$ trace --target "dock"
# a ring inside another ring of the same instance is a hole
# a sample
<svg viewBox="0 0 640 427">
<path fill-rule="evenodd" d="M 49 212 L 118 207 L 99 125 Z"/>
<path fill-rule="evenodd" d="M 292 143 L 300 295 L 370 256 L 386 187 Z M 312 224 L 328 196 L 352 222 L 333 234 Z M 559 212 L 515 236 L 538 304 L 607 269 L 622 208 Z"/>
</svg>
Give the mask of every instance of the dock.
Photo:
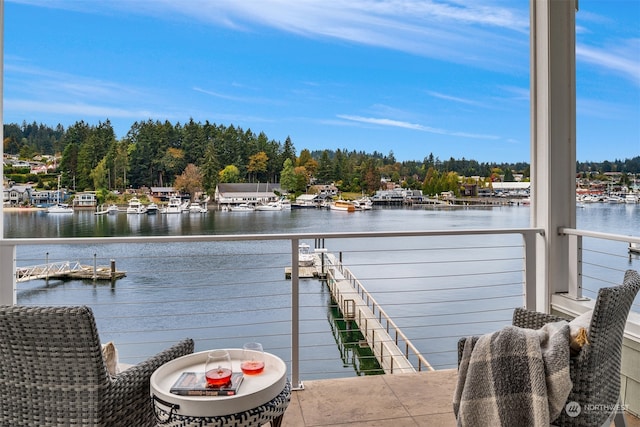
<svg viewBox="0 0 640 427">
<path fill-rule="evenodd" d="M 46 280 L 51 279 L 70 280 L 77 279 L 100 280 L 107 280 L 112 281 L 126 276 L 126 272 L 116 270 L 115 261 L 112 260 L 110 266 L 92 266 L 82 265 L 78 262 L 65 261 L 53 262 L 32 266 L 16 268 L 16 282 L 26 282 L 32 280 Z"/>
<path fill-rule="evenodd" d="M 337 304 L 345 321 L 356 325 L 364 337 L 364 341 L 360 344 L 369 346 L 385 373 L 412 373 L 417 371 L 430 370 L 435 370 L 392 320 L 386 314 L 364 287 L 334 254 L 321 249 L 314 254 L 316 260 L 313 267 L 299 267 L 299 278 L 315 278 L 326 279 L 332 298 Z M 285 274 L 287 279 L 291 279 L 291 267 L 286 267 Z M 410 357 L 417 362 L 417 369 L 411 364 Z M 403 344 L 404 352 L 398 345 Z"/>
</svg>

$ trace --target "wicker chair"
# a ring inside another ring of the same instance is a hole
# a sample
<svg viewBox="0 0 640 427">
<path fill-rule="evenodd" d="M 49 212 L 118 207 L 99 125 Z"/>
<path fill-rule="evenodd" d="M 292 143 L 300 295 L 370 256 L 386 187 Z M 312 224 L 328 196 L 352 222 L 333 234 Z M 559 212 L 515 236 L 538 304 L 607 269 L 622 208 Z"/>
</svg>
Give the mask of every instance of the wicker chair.
<svg viewBox="0 0 640 427">
<path fill-rule="evenodd" d="M 635 270 L 629 270 L 625 273 L 622 285 L 600 289 L 594 307 L 588 334 L 589 345 L 585 345 L 577 356 L 570 359 L 570 377 L 574 385 L 566 402 L 576 402 L 587 409 L 571 416 L 563 410 L 560 416 L 551 424 L 558 427 L 571 426 L 602 426 L 615 415 L 616 426 L 625 425 L 624 416 L 621 411 L 611 412 L 618 407 L 620 395 L 620 374 L 622 341 L 627 317 L 634 299 L 640 288 L 640 276 Z M 524 328 L 538 329 L 547 323 L 566 319 L 556 316 L 531 311 L 517 307 L 513 316 L 513 325 Z M 458 361 L 460 361 L 466 338 L 462 338 L 458 343 Z"/>
<path fill-rule="evenodd" d="M 186 339 L 113 377 L 108 374 L 103 358 L 101 345 L 92 311 L 87 307 L 44 307 L 0 306 L 0 426 L 57 426 L 66 425 L 89 426 L 154 426 L 155 421 L 152 403 L 149 397 L 150 375 L 161 365 L 177 357 L 193 352 L 193 340 Z"/>
</svg>

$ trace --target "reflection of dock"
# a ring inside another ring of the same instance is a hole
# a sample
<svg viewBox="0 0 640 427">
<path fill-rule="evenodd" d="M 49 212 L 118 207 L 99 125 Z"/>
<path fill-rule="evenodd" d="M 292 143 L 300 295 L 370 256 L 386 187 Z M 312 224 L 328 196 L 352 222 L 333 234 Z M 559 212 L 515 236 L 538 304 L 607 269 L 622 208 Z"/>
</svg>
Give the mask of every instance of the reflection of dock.
<svg viewBox="0 0 640 427">
<path fill-rule="evenodd" d="M 62 261 L 33 266 L 16 268 L 16 282 L 23 282 L 42 279 L 57 279 L 66 280 L 79 279 L 102 280 L 115 280 L 123 277 L 127 274 L 122 271 L 117 271 L 115 267 L 115 261 L 111 261 L 111 266 L 90 266 L 82 265 L 78 262 Z"/>
</svg>

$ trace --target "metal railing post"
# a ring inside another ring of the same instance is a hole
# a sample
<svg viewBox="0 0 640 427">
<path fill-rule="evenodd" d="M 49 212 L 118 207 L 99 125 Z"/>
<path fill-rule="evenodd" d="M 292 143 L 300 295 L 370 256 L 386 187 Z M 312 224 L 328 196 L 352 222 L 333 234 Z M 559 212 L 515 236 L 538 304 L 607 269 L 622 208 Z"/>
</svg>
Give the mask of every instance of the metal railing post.
<svg viewBox="0 0 640 427">
<path fill-rule="evenodd" d="M 534 232 L 524 232 L 522 235 L 524 242 L 524 289 L 525 293 L 524 298 L 524 307 L 531 310 L 541 310 L 541 307 L 536 307 L 536 303 L 537 299 L 536 294 L 539 290 L 537 290 L 536 269 L 536 244 L 537 234 Z"/>
<path fill-rule="evenodd" d="M 15 305 L 17 302 L 15 289 L 16 287 L 16 245 L 7 245 L 9 246 L 0 245 L 0 304 L 5 305 Z"/>
<path fill-rule="evenodd" d="M 569 297 L 577 300 L 582 298 L 582 261 L 583 237 L 579 235 L 569 235 L 569 260 L 571 261 L 569 264 L 569 280 L 568 293 Z"/>
<path fill-rule="evenodd" d="M 299 239 L 293 237 L 291 240 L 292 262 L 291 277 L 292 289 L 291 293 L 292 303 L 291 346 L 292 346 L 291 353 L 292 386 L 294 390 L 299 390 L 304 388 L 300 378 L 300 356 L 299 347 L 300 343 L 299 334 L 300 334 L 299 321 Z"/>
</svg>

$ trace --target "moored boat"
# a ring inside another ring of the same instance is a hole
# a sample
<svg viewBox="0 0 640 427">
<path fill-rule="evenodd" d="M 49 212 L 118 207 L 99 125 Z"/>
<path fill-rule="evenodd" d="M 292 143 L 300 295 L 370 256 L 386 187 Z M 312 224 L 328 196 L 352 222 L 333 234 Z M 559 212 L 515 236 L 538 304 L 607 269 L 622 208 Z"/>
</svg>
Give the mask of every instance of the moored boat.
<svg viewBox="0 0 640 427">
<path fill-rule="evenodd" d="M 173 196 L 174 197 L 170 197 L 168 205 L 162 209 L 161 208 L 161 213 L 168 214 L 179 214 L 183 212 L 183 210 L 181 198 Z"/>
<path fill-rule="evenodd" d="M 298 260 L 298 265 L 302 267 L 309 267 L 314 265 L 315 261 L 314 255 L 312 253 L 309 245 L 305 243 L 299 243 Z"/>
<path fill-rule="evenodd" d="M 371 210 L 373 206 L 373 202 L 368 197 L 364 197 L 357 200 L 354 200 L 353 203 L 355 207 L 356 210 Z"/>
<path fill-rule="evenodd" d="M 70 214 L 74 213 L 74 211 L 72 207 L 71 207 L 67 204 L 61 204 L 59 203 L 48 207 L 46 212 L 48 213 L 57 214 Z"/>
<path fill-rule="evenodd" d="M 256 205 L 255 210 L 258 211 L 279 211 L 283 210 L 283 206 L 281 202 L 277 201 L 279 202 L 269 202 L 265 204 L 260 204 Z"/>
<path fill-rule="evenodd" d="M 159 209 L 158 205 L 156 203 L 152 202 L 148 204 L 146 208 L 146 213 L 149 215 L 154 215 L 158 213 Z"/>
<path fill-rule="evenodd" d="M 206 213 L 208 210 L 206 206 L 207 205 L 202 205 L 201 206 L 199 202 L 191 202 L 188 208 L 189 213 Z"/>
<path fill-rule="evenodd" d="M 133 197 L 133 198 L 129 200 L 129 203 L 126 211 L 128 215 L 129 214 L 141 214 L 146 213 L 146 208 L 145 208 L 137 197 Z"/>
<path fill-rule="evenodd" d="M 61 176 L 58 176 L 58 187 L 56 193 L 56 203 L 48 207 L 46 211 L 47 213 L 60 214 L 70 214 L 74 213 L 73 208 L 67 204 L 60 203 L 60 188 Z"/>
<path fill-rule="evenodd" d="M 329 208 L 332 210 L 351 212 L 354 212 L 356 209 L 353 203 L 351 202 L 340 199 L 330 203 Z"/>
<path fill-rule="evenodd" d="M 251 212 L 255 210 L 256 209 L 252 206 L 246 203 L 242 203 L 240 204 L 231 206 L 229 209 L 234 212 Z"/>
</svg>

